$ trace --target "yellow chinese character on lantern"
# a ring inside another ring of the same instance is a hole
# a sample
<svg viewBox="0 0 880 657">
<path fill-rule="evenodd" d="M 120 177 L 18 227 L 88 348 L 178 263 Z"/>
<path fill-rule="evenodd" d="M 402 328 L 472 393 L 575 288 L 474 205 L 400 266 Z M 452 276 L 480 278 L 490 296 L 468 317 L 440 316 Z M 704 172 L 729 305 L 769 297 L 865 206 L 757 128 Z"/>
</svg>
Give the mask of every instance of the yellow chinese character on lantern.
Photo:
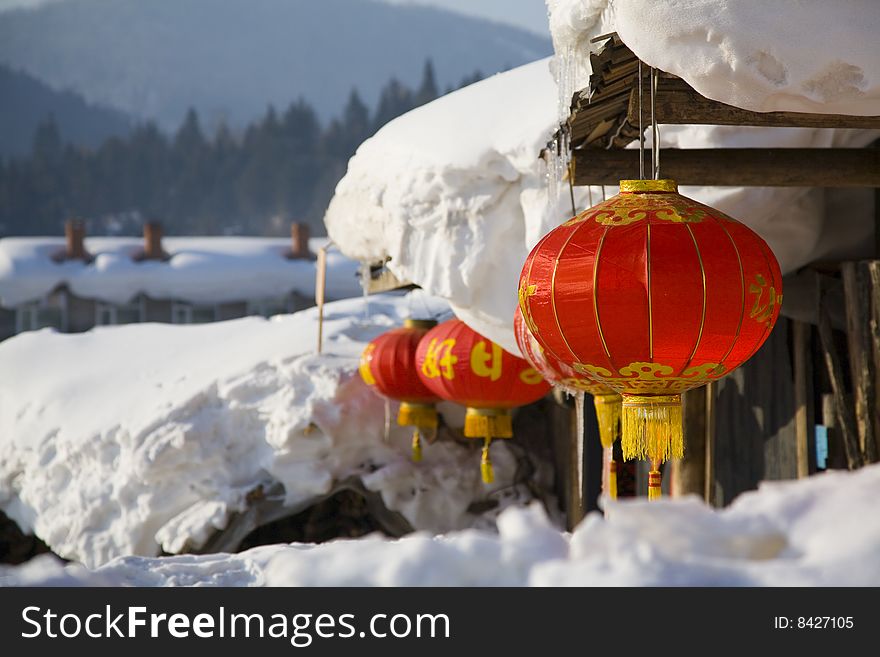
<svg viewBox="0 0 880 657">
<path fill-rule="evenodd" d="M 755 294 L 754 304 L 749 315 L 750 318 L 753 318 L 760 323 L 766 323 L 771 317 L 777 304 L 781 304 L 782 299 L 782 295 L 777 295 L 775 288 L 761 275 L 757 274 L 755 278 L 756 282 L 751 284 L 749 290 L 750 294 Z M 766 289 L 768 291 L 766 301 L 764 298 L 764 293 Z"/>
<path fill-rule="evenodd" d="M 439 343 L 435 337 L 430 342 L 426 352 L 425 359 L 422 365 L 422 373 L 429 378 L 436 378 L 442 375 L 445 378 L 451 380 L 454 378 L 454 371 L 453 367 L 458 360 L 452 353 L 455 343 L 455 339 L 446 339 Z"/>
<path fill-rule="evenodd" d="M 376 347 L 374 343 L 369 343 L 362 354 L 359 367 L 359 371 L 364 382 L 370 385 L 375 385 L 376 383 L 375 379 L 370 369 L 370 362 L 372 354 Z"/>
<path fill-rule="evenodd" d="M 483 377 L 488 377 L 491 381 L 495 381 L 500 378 L 502 370 L 502 350 L 500 346 L 492 342 L 488 343 L 491 345 L 491 355 L 487 350 L 486 341 L 479 341 L 474 346 L 471 353 L 470 363 L 472 371 L 478 376 Z"/>
<path fill-rule="evenodd" d="M 522 370 L 519 375 L 521 380 L 525 383 L 529 385 L 535 385 L 539 384 L 543 382 L 543 376 L 539 372 L 532 368 L 527 368 Z"/>
</svg>

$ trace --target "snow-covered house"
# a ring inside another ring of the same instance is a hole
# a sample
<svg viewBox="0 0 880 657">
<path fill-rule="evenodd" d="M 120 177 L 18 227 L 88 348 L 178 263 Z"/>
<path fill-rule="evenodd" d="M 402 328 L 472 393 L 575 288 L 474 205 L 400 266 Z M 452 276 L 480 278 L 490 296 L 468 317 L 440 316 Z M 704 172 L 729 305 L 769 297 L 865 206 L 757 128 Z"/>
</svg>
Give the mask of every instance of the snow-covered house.
<svg viewBox="0 0 880 657">
<path fill-rule="evenodd" d="M 315 253 L 326 240 L 309 238 L 306 229 L 297 223 L 292 226 L 290 241 L 280 238 L 222 237 L 163 237 L 158 223 L 145 224 L 143 242 L 135 238 L 86 237 L 83 223 L 71 220 L 66 223 L 65 238 L 7 238 L 0 240 L 0 340 L 28 330 L 51 327 L 63 332 L 83 332 L 95 326 L 149 322 L 184 324 L 212 322 L 253 315 L 269 316 L 298 310 L 314 304 Z M 328 255 L 327 298 L 332 300 L 361 294 L 357 276 L 357 263 L 333 252 Z"/>
</svg>

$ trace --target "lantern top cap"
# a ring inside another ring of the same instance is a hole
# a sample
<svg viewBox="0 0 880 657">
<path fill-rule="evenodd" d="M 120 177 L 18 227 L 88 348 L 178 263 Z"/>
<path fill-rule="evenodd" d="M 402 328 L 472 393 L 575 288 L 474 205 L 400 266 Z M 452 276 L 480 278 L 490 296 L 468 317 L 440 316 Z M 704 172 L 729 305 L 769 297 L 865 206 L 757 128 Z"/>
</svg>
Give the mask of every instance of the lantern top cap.
<svg viewBox="0 0 880 657">
<path fill-rule="evenodd" d="M 638 193 L 655 192 L 677 192 L 677 183 L 671 179 L 662 179 L 658 180 L 620 180 L 620 192 Z"/>
<path fill-rule="evenodd" d="M 417 319 L 409 318 L 404 320 L 404 328 L 418 328 L 429 329 L 434 327 L 438 323 L 432 319 Z"/>
</svg>

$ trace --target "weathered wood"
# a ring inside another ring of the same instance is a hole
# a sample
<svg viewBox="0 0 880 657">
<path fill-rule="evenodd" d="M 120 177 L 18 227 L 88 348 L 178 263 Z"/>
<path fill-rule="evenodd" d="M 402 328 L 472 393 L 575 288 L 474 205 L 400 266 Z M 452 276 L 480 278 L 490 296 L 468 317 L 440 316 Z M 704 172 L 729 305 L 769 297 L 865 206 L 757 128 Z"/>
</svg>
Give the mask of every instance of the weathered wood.
<svg viewBox="0 0 880 657">
<path fill-rule="evenodd" d="M 781 317 L 765 343 L 745 364 L 714 384 L 717 390 L 713 398 L 715 419 L 714 478 L 711 489 L 716 507 L 728 504 L 742 492 L 755 489 L 761 481 L 791 479 L 797 477 L 797 458 L 795 432 L 793 376 L 790 348 L 791 321 Z"/>
<path fill-rule="evenodd" d="M 793 321 L 793 359 L 795 415 L 795 430 L 797 453 L 797 478 L 805 478 L 815 471 L 815 421 L 813 405 L 813 376 L 811 352 L 811 325 L 801 321 Z"/>
<path fill-rule="evenodd" d="M 706 440 L 707 436 L 706 421 L 707 392 L 703 387 L 686 392 L 682 397 L 683 409 L 683 423 L 685 447 L 685 453 L 683 459 L 671 461 L 670 488 L 673 496 L 697 495 L 705 500 L 706 494 Z"/>
<path fill-rule="evenodd" d="M 701 95 L 681 78 L 664 77 L 659 80 L 655 104 L 655 115 L 659 124 L 698 124 L 781 127 L 834 128 L 852 128 L 875 129 L 880 128 L 880 116 L 855 116 L 851 115 L 787 112 L 754 112 L 709 99 Z M 626 119 L 632 123 L 638 123 L 638 104 L 630 103 Z"/>
<path fill-rule="evenodd" d="M 874 381 L 875 395 L 872 400 L 872 413 L 874 420 L 874 433 L 878 455 L 880 453 L 880 258 L 866 263 L 870 287 L 869 294 L 871 301 L 871 316 L 869 326 L 872 349 L 872 360 L 875 377 Z M 880 234 L 880 224 L 876 228 Z M 880 203 L 880 195 L 876 198 Z"/>
<path fill-rule="evenodd" d="M 850 397 L 846 389 L 842 368 L 835 343 L 828 310 L 820 295 L 820 305 L 818 331 L 826 368 L 834 396 L 836 415 L 838 422 L 840 435 L 844 445 L 848 468 L 852 470 L 862 466 L 862 458 L 859 446 L 854 414 Z"/>
<path fill-rule="evenodd" d="M 716 470 L 715 466 L 716 456 L 716 402 L 717 386 L 713 381 L 705 385 L 704 396 L 705 413 L 704 440 L 705 466 L 704 479 L 704 498 L 707 504 L 715 506 L 717 497 L 716 492 Z"/>
<path fill-rule="evenodd" d="M 855 411 L 855 421 L 863 463 L 872 463 L 878 460 L 875 430 L 876 396 L 874 362 L 872 357 L 871 322 L 872 305 L 870 275 L 867 266 L 859 262 L 848 261 L 841 264 L 841 269 L 846 304 L 847 338 Z"/>
<path fill-rule="evenodd" d="M 756 148 L 732 149 L 660 149 L 660 177 L 672 178 L 682 185 L 748 186 L 872 187 L 880 185 L 880 149 L 846 149 Z M 638 149 L 578 149 L 573 152 L 575 185 L 598 184 L 618 184 L 619 180 L 639 178 Z"/>
</svg>

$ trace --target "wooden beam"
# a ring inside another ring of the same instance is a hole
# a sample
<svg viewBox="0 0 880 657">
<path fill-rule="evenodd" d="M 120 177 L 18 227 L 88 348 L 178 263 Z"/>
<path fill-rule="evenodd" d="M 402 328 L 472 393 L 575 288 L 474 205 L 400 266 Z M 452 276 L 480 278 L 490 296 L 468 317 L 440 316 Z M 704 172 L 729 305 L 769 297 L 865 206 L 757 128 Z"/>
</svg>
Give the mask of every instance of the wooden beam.
<svg viewBox="0 0 880 657">
<path fill-rule="evenodd" d="M 682 185 L 749 186 L 859 187 L 880 187 L 880 149 L 836 149 L 766 148 L 738 149 L 660 149 L 660 176 L 674 179 Z M 637 179 L 639 174 L 638 149 L 578 149 L 573 152 L 575 185 L 617 184 L 621 179 Z"/>
<path fill-rule="evenodd" d="M 709 99 L 701 95 L 680 78 L 661 77 L 658 82 L 655 104 L 655 116 L 659 124 L 698 124 L 781 127 L 836 128 L 851 128 L 874 129 L 880 128 L 880 116 L 858 116 L 834 114 L 787 112 L 754 112 Z M 637 83 L 635 83 L 627 111 L 627 121 L 634 125 L 638 125 Z M 648 108 L 644 109 L 645 116 L 649 115 Z"/>
</svg>

